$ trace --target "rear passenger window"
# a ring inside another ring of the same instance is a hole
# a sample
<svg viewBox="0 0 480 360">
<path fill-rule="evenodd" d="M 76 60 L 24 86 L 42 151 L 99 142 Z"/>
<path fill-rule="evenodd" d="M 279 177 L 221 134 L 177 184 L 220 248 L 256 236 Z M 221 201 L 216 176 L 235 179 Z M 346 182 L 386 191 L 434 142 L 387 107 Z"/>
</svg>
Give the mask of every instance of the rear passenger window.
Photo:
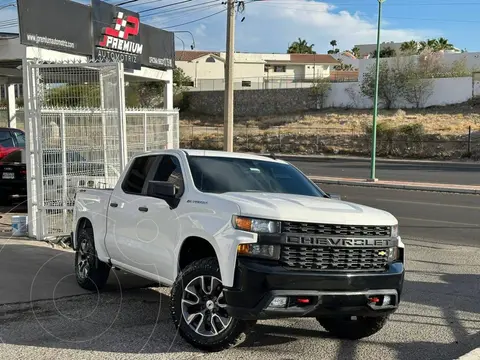
<svg viewBox="0 0 480 360">
<path fill-rule="evenodd" d="M 136 159 L 133 163 L 129 171 L 126 176 L 122 185 L 122 189 L 125 193 L 136 194 L 141 194 L 144 185 L 148 174 L 152 166 L 157 158 L 156 156 L 143 156 Z"/>
<path fill-rule="evenodd" d="M 160 162 L 152 180 L 157 181 L 164 181 L 169 182 L 175 185 L 178 189 L 177 193 L 179 197 L 183 194 L 184 184 L 183 176 L 181 167 L 178 159 L 174 156 L 169 155 L 165 155 Z"/>
</svg>

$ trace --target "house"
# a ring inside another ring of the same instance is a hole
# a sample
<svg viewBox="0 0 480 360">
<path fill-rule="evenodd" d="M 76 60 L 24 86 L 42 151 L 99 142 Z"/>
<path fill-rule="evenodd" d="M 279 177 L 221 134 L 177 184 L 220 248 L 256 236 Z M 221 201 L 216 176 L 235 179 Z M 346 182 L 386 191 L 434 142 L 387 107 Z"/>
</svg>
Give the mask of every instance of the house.
<svg viewBox="0 0 480 360">
<path fill-rule="evenodd" d="M 275 54 L 247 53 L 235 52 L 234 83 L 235 89 L 259 89 L 309 87 L 314 78 L 329 78 L 334 66 L 340 63 L 330 55 L 314 54 Z M 195 90 L 223 90 L 225 85 L 224 80 L 224 67 L 226 56 L 226 52 L 194 51 L 176 51 L 176 65 L 184 71 L 192 80 L 191 86 Z"/>
</svg>

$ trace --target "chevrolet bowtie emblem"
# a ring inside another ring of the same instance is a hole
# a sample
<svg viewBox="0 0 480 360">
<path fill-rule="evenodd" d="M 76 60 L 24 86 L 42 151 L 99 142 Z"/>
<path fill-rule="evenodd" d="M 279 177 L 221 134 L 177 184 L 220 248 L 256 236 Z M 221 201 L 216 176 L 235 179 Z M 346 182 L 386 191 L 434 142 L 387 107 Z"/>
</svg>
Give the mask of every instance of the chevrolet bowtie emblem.
<svg viewBox="0 0 480 360">
<path fill-rule="evenodd" d="M 380 251 L 378 254 L 378 255 L 383 256 L 387 255 L 386 254 L 386 252 L 384 251 Z"/>
</svg>

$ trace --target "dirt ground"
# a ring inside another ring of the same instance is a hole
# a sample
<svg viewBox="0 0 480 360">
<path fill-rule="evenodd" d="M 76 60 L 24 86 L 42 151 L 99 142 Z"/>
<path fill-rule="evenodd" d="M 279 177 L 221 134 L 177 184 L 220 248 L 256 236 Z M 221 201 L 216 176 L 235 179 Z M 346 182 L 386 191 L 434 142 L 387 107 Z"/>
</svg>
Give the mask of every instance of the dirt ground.
<svg viewBox="0 0 480 360">
<path fill-rule="evenodd" d="M 372 110 L 338 109 L 326 109 L 321 111 L 298 114 L 279 115 L 266 117 L 250 118 L 235 117 L 235 124 L 239 127 L 248 126 L 250 133 L 257 132 L 261 133 L 273 127 L 278 127 L 283 132 L 308 133 L 316 128 L 329 129 L 338 134 L 344 133 L 349 134 L 353 132 L 363 132 L 366 125 L 370 125 L 372 121 Z M 424 109 L 417 109 L 379 110 L 378 123 L 387 122 L 394 126 L 398 126 L 418 123 L 423 125 L 426 134 L 451 135 L 466 135 L 470 126 L 473 132 L 480 131 L 480 104 L 470 102 L 453 106 L 435 107 Z M 200 116 L 189 114 L 181 114 L 181 119 L 182 132 L 187 132 L 189 127 L 196 126 L 195 133 L 202 132 L 200 127 L 209 126 L 214 127 L 223 125 L 223 117 L 217 118 L 209 116 Z M 185 136 L 190 134 L 181 134 Z"/>
</svg>

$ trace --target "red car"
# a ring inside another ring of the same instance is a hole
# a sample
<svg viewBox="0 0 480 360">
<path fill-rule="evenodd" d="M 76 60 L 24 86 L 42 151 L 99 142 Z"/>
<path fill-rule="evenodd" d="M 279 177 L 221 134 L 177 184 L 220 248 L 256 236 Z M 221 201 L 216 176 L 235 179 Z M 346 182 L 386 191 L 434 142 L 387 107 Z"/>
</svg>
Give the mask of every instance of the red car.
<svg viewBox="0 0 480 360">
<path fill-rule="evenodd" d="M 25 148 L 25 132 L 19 129 L 9 128 L 0 128 L 0 160 L 13 151 L 19 149 Z"/>
</svg>

